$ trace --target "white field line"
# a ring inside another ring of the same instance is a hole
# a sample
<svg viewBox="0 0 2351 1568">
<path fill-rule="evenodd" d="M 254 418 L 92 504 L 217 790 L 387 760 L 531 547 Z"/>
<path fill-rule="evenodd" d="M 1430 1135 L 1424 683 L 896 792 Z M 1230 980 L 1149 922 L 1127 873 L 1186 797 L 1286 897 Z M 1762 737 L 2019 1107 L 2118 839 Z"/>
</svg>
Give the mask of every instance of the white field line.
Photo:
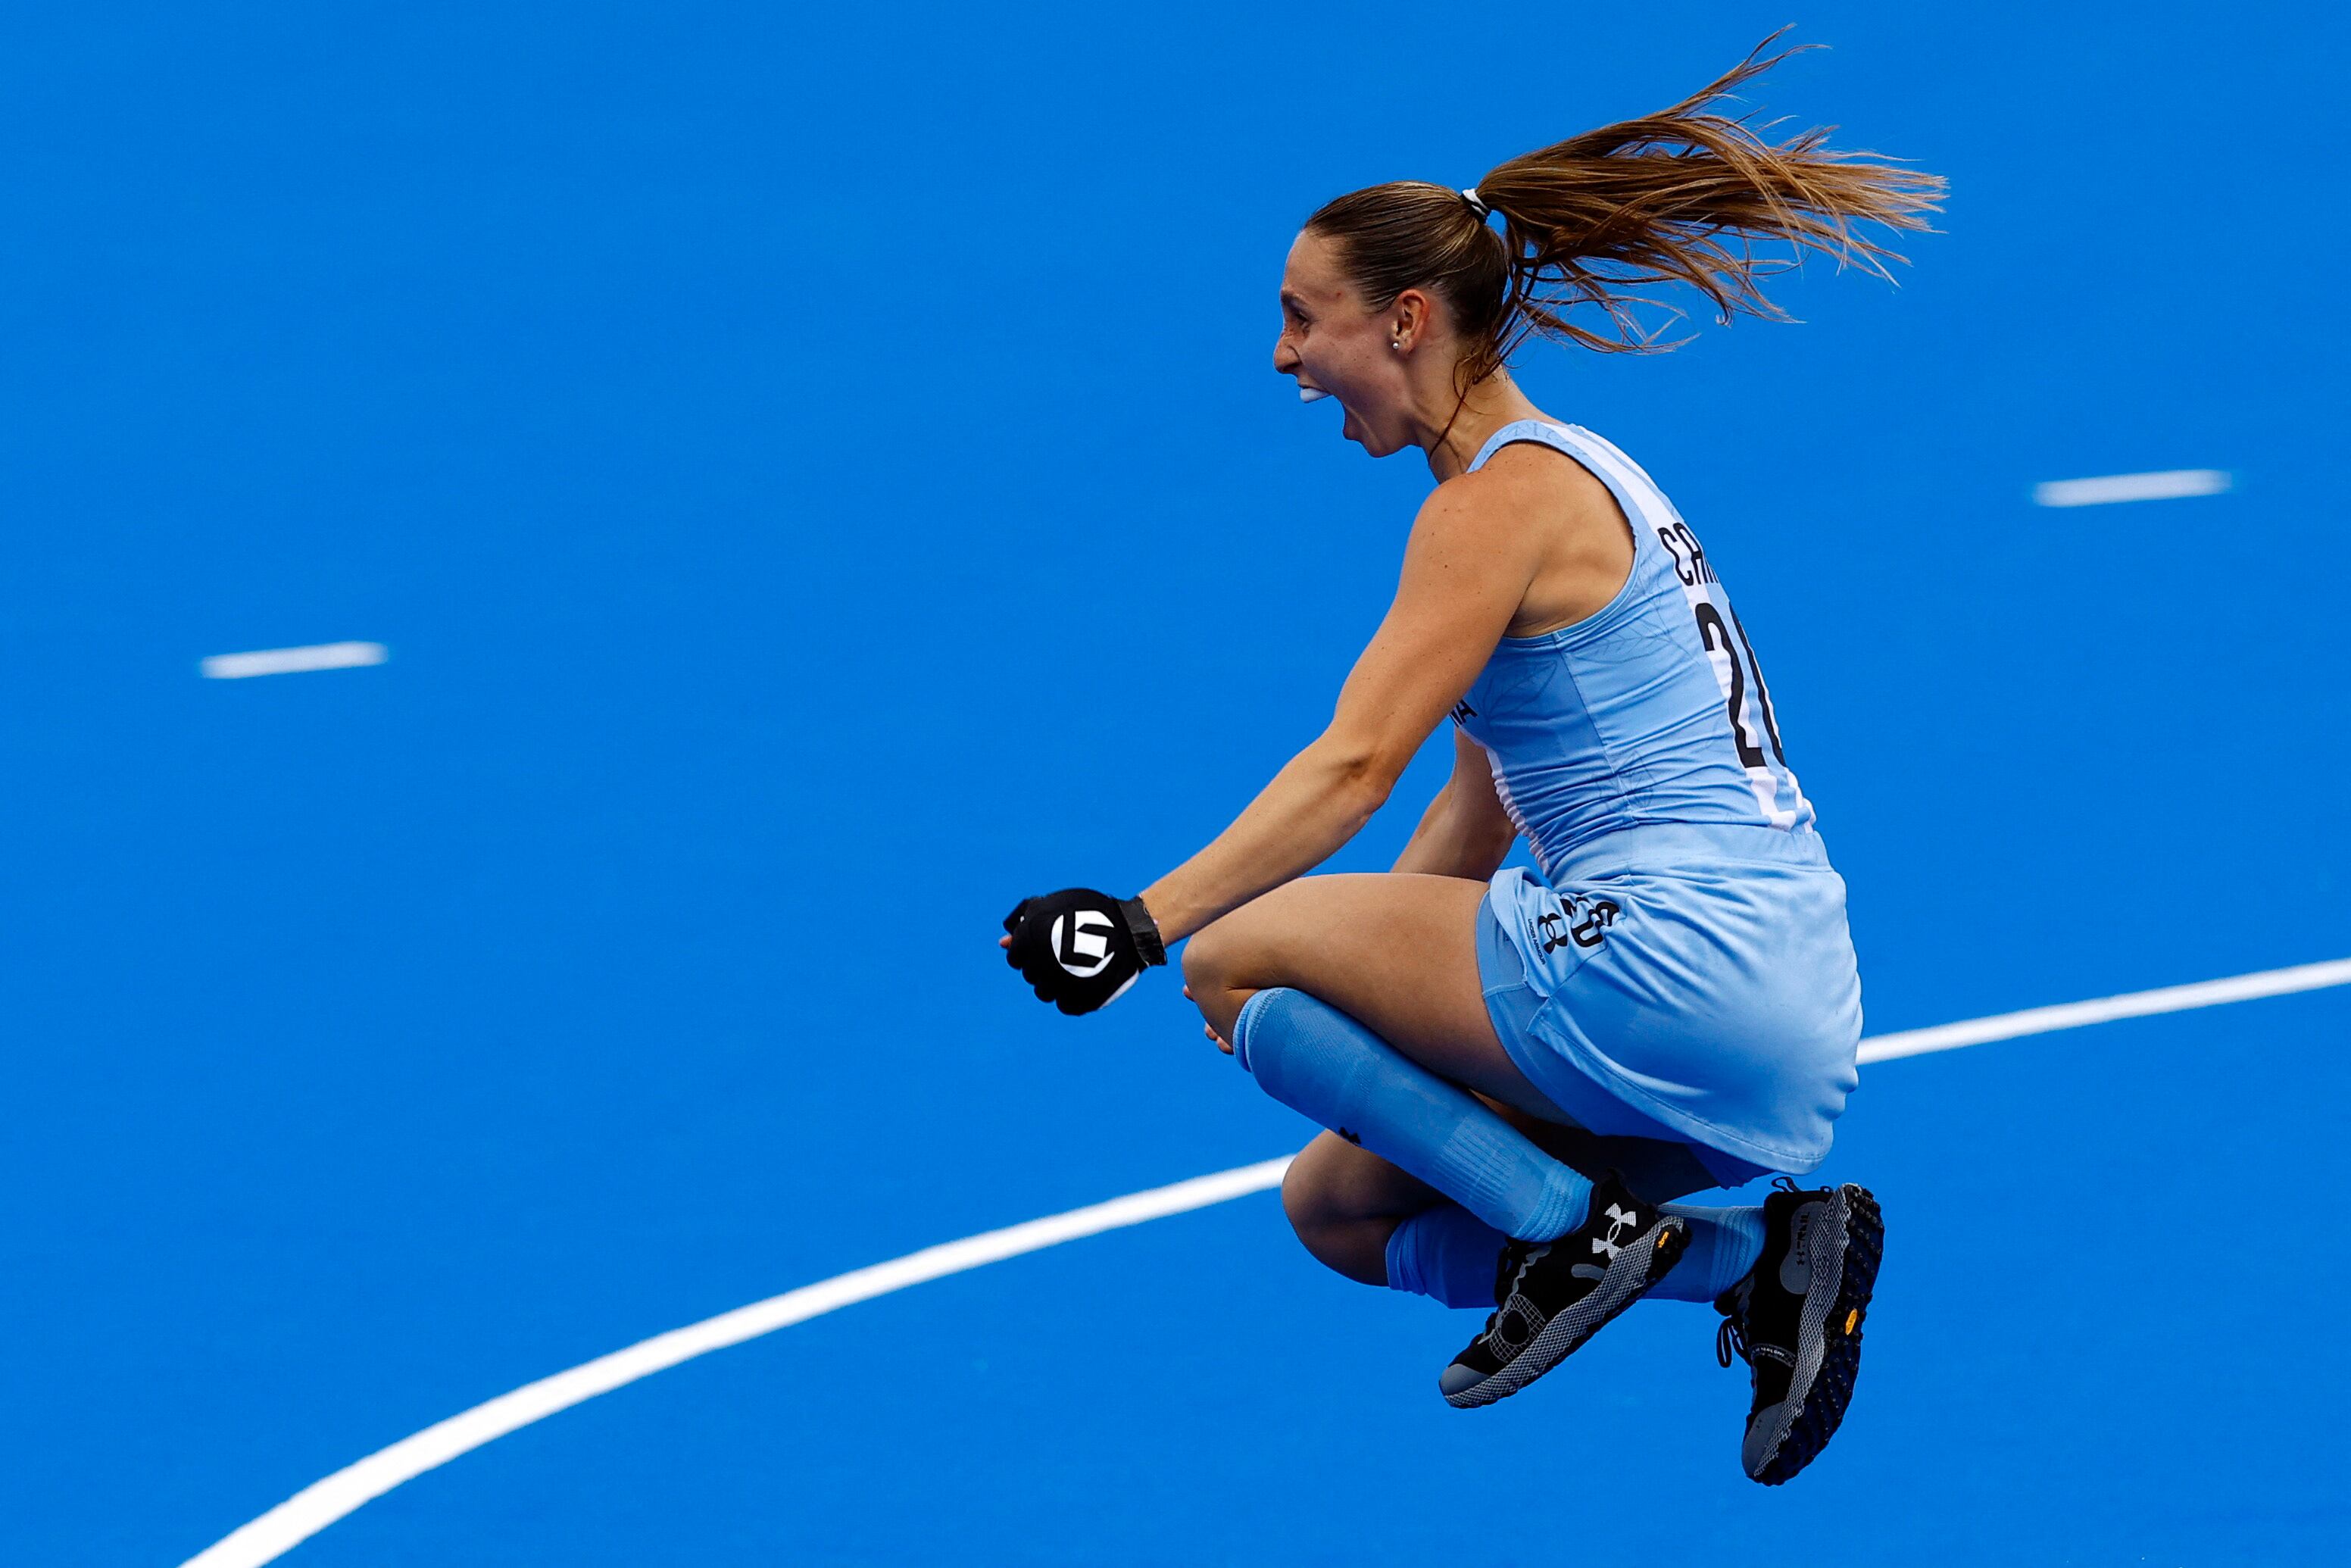
<svg viewBox="0 0 2351 1568">
<path fill-rule="evenodd" d="M 2143 500 L 2179 498 L 2224 493 L 2231 487 L 2231 476 L 2223 470 L 2194 469 L 2115 476 L 2043 482 L 2034 486 L 2033 500 L 2043 507 L 2065 507 Z"/>
<path fill-rule="evenodd" d="M 2172 1012 L 2351 984 L 2351 959 L 2341 959 L 2056 1006 L 2044 1007 L 1940 1026 L 1877 1036 L 1861 1043 L 1859 1061 L 1874 1062 L 2131 1018 Z"/>
<path fill-rule="evenodd" d="M 200 671 L 206 679 L 240 679 L 264 675 L 368 666 L 383 664 L 390 654 L 384 644 L 370 642 L 345 642 L 333 643 L 212 655 L 201 660 Z"/>
<path fill-rule="evenodd" d="M 394 1487 L 475 1448 L 564 1409 L 686 1361 L 880 1295 L 1080 1238 L 1199 1208 L 1278 1186 L 1290 1156 L 1282 1156 L 952 1241 L 811 1284 L 652 1338 L 503 1395 L 419 1432 L 315 1483 L 188 1561 L 183 1568 L 256 1568 Z"/>
<path fill-rule="evenodd" d="M 693 1358 L 907 1287 L 1081 1238 L 1207 1207 L 1278 1186 L 1290 1159 L 1281 1156 L 952 1241 L 813 1283 L 652 1338 L 497 1396 L 392 1445 L 313 1484 L 184 1563 L 181 1568 L 259 1568 L 373 1499 L 440 1465 L 529 1424 Z M 2351 984 L 2351 958 L 2011 1013 L 1865 1040 L 1859 1060 L 1871 1062 L 2113 1020 Z"/>
</svg>

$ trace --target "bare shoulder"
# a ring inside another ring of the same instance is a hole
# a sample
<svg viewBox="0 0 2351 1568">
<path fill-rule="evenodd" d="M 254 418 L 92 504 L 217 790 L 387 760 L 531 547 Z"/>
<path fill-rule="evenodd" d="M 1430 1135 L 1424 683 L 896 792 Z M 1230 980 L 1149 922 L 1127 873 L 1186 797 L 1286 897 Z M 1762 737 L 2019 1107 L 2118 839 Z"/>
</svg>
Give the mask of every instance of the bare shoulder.
<svg viewBox="0 0 2351 1568">
<path fill-rule="evenodd" d="M 1448 530 L 1475 530 L 1522 526 L 1534 509 L 1556 510 L 1573 497 L 1576 477 L 1596 484 L 1575 462 L 1548 449 L 1518 443 L 1495 454 L 1481 468 L 1456 476 L 1438 484 L 1422 503 L 1416 528 L 1432 527 Z"/>
<path fill-rule="evenodd" d="M 1613 523 L 1622 515 L 1606 486 L 1574 458 L 1552 447 L 1521 440 L 1499 449 L 1478 472 L 1461 476 L 1450 484 L 1484 480 L 1487 493 L 1521 517 L 1546 514 L 1559 518 Z"/>
<path fill-rule="evenodd" d="M 1452 491 L 1447 507 L 1472 517 L 1479 538 L 1512 540 L 1510 552 L 1530 564 L 1526 592 L 1509 634 L 1528 635 L 1563 627 L 1595 612 L 1615 596 L 1630 574 L 1635 555 L 1630 525 L 1607 486 L 1573 457 L 1540 443 L 1514 443 L 1495 452 L 1480 469 L 1445 482 L 1431 497 L 1424 517 Z"/>
</svg>

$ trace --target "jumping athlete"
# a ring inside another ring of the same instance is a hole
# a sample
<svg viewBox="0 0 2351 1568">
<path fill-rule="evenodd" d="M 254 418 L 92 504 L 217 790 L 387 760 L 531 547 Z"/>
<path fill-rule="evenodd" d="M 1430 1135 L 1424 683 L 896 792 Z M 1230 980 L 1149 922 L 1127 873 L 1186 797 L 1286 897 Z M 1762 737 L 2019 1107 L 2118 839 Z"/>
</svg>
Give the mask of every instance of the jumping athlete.
<svg viewBox="0 0 2351 1568">
<path fill-rule="evenodd" d="M 1720 316 L 1785 317 L 1763 296 L 1754 240 L 1780 240 L 1881 273 L 1893 256 L 1852 225 L 1924 229 L 1939 180 L 1827 148 L 1823 131 L 1769 144 L 1715 103 L 1782 58 L 1761 50 L 1683 103 L 1508 161 L 1468 189 L 1403 181 L 1341 195 L 1308 219 L 1286 262 L 1274 370 L 1344 409 L 1343 434 L 1376 458 L 1416 446 L 1438 482 L 1411 528 L 1393 606 L 1342 688 L 1332 720 L 1207 847 L 1132 899 L 1079 888 L 1026 900 L 1005 920 L 1007 957 L 1042 998 L 1074 1015 L 1105 1006 L 1185 937 L 1184 975 L 1210 1034 L 1270 1094 L 1325 1127 L 1292 1163 L 1281 1188 L 1286 1214 L 1310 1253 L 1349 1279 L 1494 1311 L 1439 1380 L 1451 1405 L 1478 1407 L 1524 1388 L 1642 1296 L 1714 1303 L 1721 1364 L 1740 1354 L 1751 1370 L 1742 1468 L 1761 1483 L 1783 1483 L 1821 1452 L 1850 1403 L 1884 1230 L 1876 1201 L 1857 1185 L 1805 1190 L 1784 1176 L 1760 1205 L 1698 1208 L 1673 1199 L 1821 1165 L 1855 1075 L 1861 997 L 1841 877 L 1832 869 L 1750 640 L 1698 538 L 1642 467 L 1601 436 L 1536 409 L 1506 368 L 1530 332 L 1605 351 L 1667 348 L 1638 319 L 1644 285 L 1695 287 Z M 1457 764 L 1390 873 L 1307 876 L 1373 817 L 1423 741 L 1450 716 Z M 1501 863 L 1523 837 L 1541 873 Z"/>
</svg>

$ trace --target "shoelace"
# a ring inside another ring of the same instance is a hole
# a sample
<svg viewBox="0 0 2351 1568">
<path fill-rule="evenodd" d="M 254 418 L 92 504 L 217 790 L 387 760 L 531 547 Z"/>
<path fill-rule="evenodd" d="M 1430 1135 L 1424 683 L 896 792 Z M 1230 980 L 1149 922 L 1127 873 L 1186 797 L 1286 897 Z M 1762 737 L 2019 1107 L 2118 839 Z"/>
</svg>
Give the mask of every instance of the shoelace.
<svg viewBox="0 0 2351 1568">
<path fill-rule="evenodd" d="M 1740 1359 L 1751 1361 L 1743 1319 L 1734 1315 L 1725 1317 L 1719 1326 L 1716 1347 L 1719 1364 L 1727 1370 L 1731 1364 L 1734 1351 Z"/>
</svg>

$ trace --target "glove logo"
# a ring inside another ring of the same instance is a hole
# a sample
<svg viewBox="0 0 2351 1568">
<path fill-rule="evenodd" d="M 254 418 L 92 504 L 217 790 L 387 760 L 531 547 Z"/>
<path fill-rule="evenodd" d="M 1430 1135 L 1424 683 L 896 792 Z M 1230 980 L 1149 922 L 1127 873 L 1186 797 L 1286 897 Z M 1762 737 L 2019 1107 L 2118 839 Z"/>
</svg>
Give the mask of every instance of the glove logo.
<svg viewBox="0 0 2351 1568">
<path fill-rule="evenodd" d="M 1096 910 L 1079 910 L 1069 915 L 1056 917 L 1050 931 L 1050 947 L 1061 967 L 1077 978 L 1090 978 L 1102 973 L 1111 963 L 1113 950 L 1108 940 L 1095 932 L 1115 929 L 1109 916 Z"/>
</svg>

